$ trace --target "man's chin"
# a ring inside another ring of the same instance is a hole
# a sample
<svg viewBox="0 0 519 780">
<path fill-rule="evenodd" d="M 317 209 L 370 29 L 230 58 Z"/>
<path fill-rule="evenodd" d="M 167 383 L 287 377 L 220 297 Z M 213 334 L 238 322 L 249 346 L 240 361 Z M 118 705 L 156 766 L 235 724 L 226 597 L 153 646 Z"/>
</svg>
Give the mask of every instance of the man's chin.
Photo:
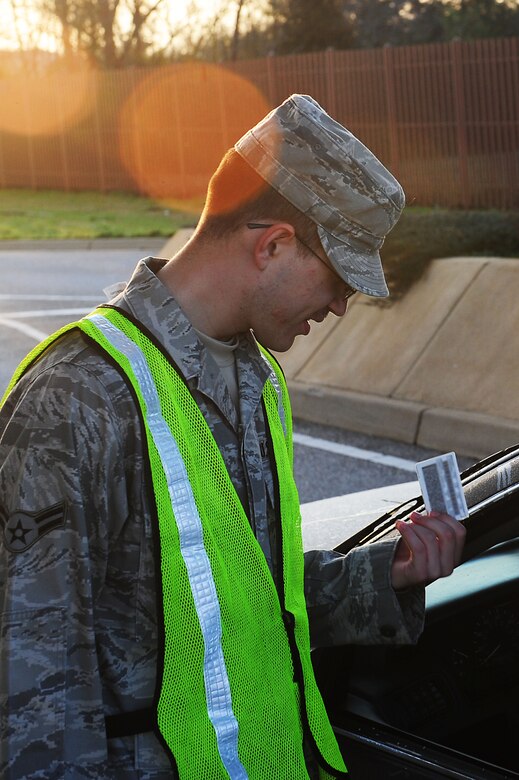
<svg viewBox="0 0 519 780">
<path fill-rule="evenodd" d="M 282 353 L 287 352 L 292 346 L 295 340 L 291 340 L 293 341 L 289 345 L 279 346 L 274 346 L 270 347 L 271 350 L 275 352 Z"/>
<path fill-rule="evenodd" d="M 262 346 L 274 352 L 282 353 L 287 351 L 293 346 L 295 339 L 299 336 L 306 335 L 302 328 L 298 332 L 294 332 L 295 328 L 291 330 L 287 328 L 283 331 L 264 333 L 253 331 L 254 336 Z"/>
<path fill-rule="evenodd" d="M 272 339 L 264 340 L 258 339 L 259 343 L 264 347 L 274 352 L 281 353 L 287 352 L 292 346 L 296 337 L 297 336 L 293 336 L 293 337 L 281 340 L 282 339 Z"/>
</svg>

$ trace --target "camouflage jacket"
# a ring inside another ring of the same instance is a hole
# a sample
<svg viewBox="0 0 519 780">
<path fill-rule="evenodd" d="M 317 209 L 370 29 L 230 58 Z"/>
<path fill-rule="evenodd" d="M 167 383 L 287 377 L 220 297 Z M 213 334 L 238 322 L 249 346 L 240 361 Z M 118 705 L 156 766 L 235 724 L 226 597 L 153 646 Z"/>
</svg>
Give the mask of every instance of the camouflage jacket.
<svg viewBox="0 0 519 780">
<path fill-rule="evenodd" d="M 0 549 L 0 776 L 6 780 L 38 778 L 162 780 L 173 777 L 170 764 L 153 732 L 107 741 L 104 716 L 149 707 L 155 690 L 157 621 L 150 503 L 140 425 L 132 399 L 119 373 L 75 330 L 49 349 L 18 383 L 0 412 L 0 518 L 3 525 Z M 275 579 L 272 473 L 260 398 L 268 370 L 251 334 L 241 336 L 236 356 L 241 407 L 237 411 L 217 367 L 176 302 L 154 274 L 162 260 L 141 261 L 125 290 L 112 302 L 130 312 L 152 332 L 181 369 L 214 435 Z M 314 644 L 416 641 L 422 626 L 423 592 L 408 592 L 397 599 L 388 581 L 394 545 L 390 543 L 354 551 L 345 557 L 326 551 L 307 552 L 305 562 L 307 600 Z"/>
</svg>

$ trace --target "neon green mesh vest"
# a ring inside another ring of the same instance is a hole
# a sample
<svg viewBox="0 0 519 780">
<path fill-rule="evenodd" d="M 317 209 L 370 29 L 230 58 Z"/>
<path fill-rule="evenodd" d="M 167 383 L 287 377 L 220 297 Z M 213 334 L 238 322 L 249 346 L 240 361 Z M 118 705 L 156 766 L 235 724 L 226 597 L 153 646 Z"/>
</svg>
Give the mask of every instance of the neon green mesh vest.
<svg viewBox="0 0 519 780">
<path fill-rule="evenodd" d="M 154 726 L 181 780 L 302 780 L 308 778 L 302 746 L 304 738 L 313 747 L 322 778 L 340 777 L 347 773 L 313 675 L 303 580 L 304 575 L 299 503 L 292 472 L 291 414 L 284 378 L 273 358 L 264 353 L 273 370 L 262 395 L 276 464 L 280 525 L 278 532 L 283 585 L 278 593 L 262 552 L 231 481 L 217 445 L 204 418 L 181 376 L 161 349 L 121 311 L 104 306 L 45 340 L 20 366 L 8 391 L 39 353 L 66 331 L 77 326 L 107 354 L 130 383 L 144 423 L 158 522 L 163 621 Z"/>
</svg>

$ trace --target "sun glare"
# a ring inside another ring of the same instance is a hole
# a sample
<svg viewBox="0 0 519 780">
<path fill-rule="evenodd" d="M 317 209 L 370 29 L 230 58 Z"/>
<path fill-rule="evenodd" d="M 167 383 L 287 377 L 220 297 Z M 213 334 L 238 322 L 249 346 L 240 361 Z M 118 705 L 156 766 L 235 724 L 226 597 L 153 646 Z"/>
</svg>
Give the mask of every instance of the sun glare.
<svg viewBox="0 0 519 780">
<path fill-rule="evenodd" d="M 2 22 L 0 29 L 0 50 L 9 51 L 37 49 L 53 52 L 59 50 L 59 24 L 48 17 L 44 25 L 40 12 L 28 4 L 18 4 L 12 0 L 0 0 L 0 18 Z M 229 11 L 229 4 L 223 0 L 167 0 L 158 8 L 159 12 L 174 24 L 180 25 L 188 23 L 190 19 L 194 19 L 198 22 L 207 20 L 214 16 L 218 10 L 224 8 Z M 122 3 L 120 7 L 120 20 L 124 29 L 126 19 L 131 20 L 131 14 L 128 8 Z M 165 36 L 169 35 L 166 29 Z"/>
<path fill-rule="evenodd" d="M 182 199 L 198 197 L 204 193 L 210 176 L 217 166 L 222 155 L 247 129 L 258 121 L 270 108 L 263 94 L 250 82 L 225 68 L 201 63 L 188 63 L 154 70 L 134 91 L 121 112 L 119 128 L 120 152 L 123 163 L 142 191 L 163 201 L 169 196 Z"/>
<path fill-rule="evenodd" d="M 222 155 L 241 135 L 270 109 L 263 94 L 251 83 L 226 68 L 195 62 L 152 68 L 139 77 L 125 104 L 118 107 L 120 154 L 124 165 L 141 190 L 156 198 L 196 198 L 203 195 L 210 175 L 217 165 Z M 0 130 L 29 138 L 58 135 L 81 123 L 97 106 L 101 71 L 85 58 L 56 56 L 59 30 L 48 25 L 45 39 L 42 25 L 30 24 L 32 17 L 28 16 L 23 20 L 17 14 L 17 5 L 9 0 L 0 0 L 0 10 L 4 23 L 0 32 L 0 55 L 3 47 L 5 56 L 0 62 Z M 228 14 L 234 6 L 222 0 L 168 0 L 167 8 L 181 23 L 181 8 L 185 19 L 202 24 L 205 15 L 210 20 L 220 7 L 221 14 Z M 56 36 L 52 47 L 51 33 L 54 29 Z"/>
<path fill-rule="evenodd" d="M 27 78 L 24 72 L 15 73 L 0 79 L 0 129 L 13 133 L 28 136 L 52 135 L 77 122 L 91 110 L 97 94 L 97 72 L 83 60 L 77 60 L 72 68 L 70 62 L 61 68 L 55 67 L 52 72 Z"/>
<path fill-rule="evenodd" d="M 0 0 L 0 18 L 2 22 L 0 29 L 0 49 L 9 51 L 39 49 L 47 51 L 57 51 L 57 25 L 50 22 L 44 26 L 40 23 L 41 17 L 37 10 L 28 6 L 22 7 L 9 0 Z"/>
</svg>

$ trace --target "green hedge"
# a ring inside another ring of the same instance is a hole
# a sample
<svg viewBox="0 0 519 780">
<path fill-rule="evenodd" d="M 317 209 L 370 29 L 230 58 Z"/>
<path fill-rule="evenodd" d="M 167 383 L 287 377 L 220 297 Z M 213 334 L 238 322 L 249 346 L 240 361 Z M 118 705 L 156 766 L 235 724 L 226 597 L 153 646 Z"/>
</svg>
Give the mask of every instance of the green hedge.
<svg viewBox="0 0 519 780">
<path fill-rule="evenodd" d="M 421 277 L 432 260 L 447 257 L 474 256 L 519 257 L 519 212 L 507 212 L 494 210 L 482 211 L 468 211 L 411 207 L 406 209 L 397 225 L 387 238 L 381 252 L 387 280 L 393 299 L 401 296 Z"/>
</svg>

